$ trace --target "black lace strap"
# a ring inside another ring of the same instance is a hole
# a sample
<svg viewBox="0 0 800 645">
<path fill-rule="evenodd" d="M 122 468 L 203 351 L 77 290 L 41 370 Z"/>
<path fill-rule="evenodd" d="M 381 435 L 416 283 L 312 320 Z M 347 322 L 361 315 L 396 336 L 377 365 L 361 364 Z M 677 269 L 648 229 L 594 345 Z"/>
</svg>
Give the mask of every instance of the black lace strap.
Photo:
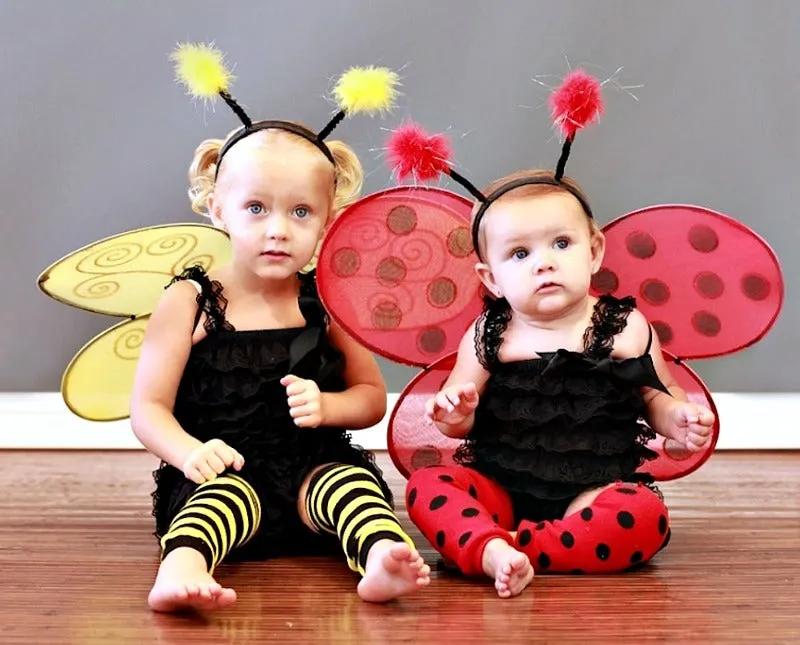
<svg viewBox="0 0 800 645">
<path fill-rule="evenodd" d="M 614 337 L 623 331 L 627 324 L 628 315 L 637 307 L 635 297 L 629 296 L 620 299 L 607 294 L 599 297 L 592 315 L 591 322 L 584 335 L 584 342 L 585 352 L 588 356 L 596 358 L 604 358 L 609 356 L 613 348 Z"/>
<path fill-rule="evenodd" d="M 495 298 L 485 295 L 483 311 L 475 328 L 474 342 L 477 357 L 482 366 L 489 371 L 499 360 L 499 353 L 503 340 L 503 336 L 511 319 L 512 313 L 509 303 L 505 298 Z"/>
<path fill-rule="evenodd" d="M 300 282 L 300 289 L 298 302 L 301 313 L 310 327 L 327 327 L 329 320 L 329 316 L 322 303 L 317 289 L 316 280 L 316 272 L 315 270 L 305 274 L 298 274 Z"/>
<path fill-rule="evenodd" d="M 195 265 L 184 269 L 181 273 L 172 278 L 168 286 L 181 280 L 191 280 L 200 285 L 201 290 L 197 297 L 198 309 L 195 317 L 194 328 L 196 328 L 203 314 L 207 315 L 204 327 L 207 332 L 218 330 L 234 330 L 225 318 L 225 310 L 227 306 L 227 300 L 222 293 L 222 285 L 217 281 L 212 281 L 201 266 Z"/>
</svg>

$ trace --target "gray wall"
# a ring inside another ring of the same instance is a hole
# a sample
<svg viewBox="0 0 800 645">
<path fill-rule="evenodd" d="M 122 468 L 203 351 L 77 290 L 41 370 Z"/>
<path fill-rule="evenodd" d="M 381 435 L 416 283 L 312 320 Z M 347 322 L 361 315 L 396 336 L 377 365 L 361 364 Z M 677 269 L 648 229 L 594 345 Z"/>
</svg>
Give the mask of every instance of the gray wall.
<svg viewBox="0 0 800 645">
<path fill-rule="evenodd" d="M 435 130 L 451 129 L 458 161 L 478 185 L 522 166 L 555 163 L 558 153 L 544 102 L 548 93 L 530 80 L 538 74 L 563 75 L 567 59 L 605 77 L 622 64 L 621 82 L 640 85 L 638 103 L 620 92 L 606 92 L 608 110 L 601 126 L 582 138 L 569 167 L 588 192 L 602 223 L 637 207 L 664 202 L 697 203 L 728 213 L 759 231 L 783 259 L 788 297 L 781 319 L 765 341 L 735 356 L 693 363 L 712 389 L 720 391 L 783 391 L 800 389 L 793 329 L 800 321 L 797 293 L 800 148 L 797 120 L 800 100 L 796 71 L 800 57 L 800 4 L 793 1 L 693 0 L 602 0 L 496 0 L 495 4 L 476 0 L 335 0 L 210 1 L 6 0 L 0 6 L 0 36 L 5 54 L 0 58 L 0 176 L 2 200 L 0 272 L 6 283 L 0 320 L 0 391 L 57 390 L 63 366 L 83 343 L 114 320 L 62 306 L 38 292 L 34 279 L 44 267 L 68 252 L 99 238 L 145 225 L 195 220 L 185 195 L 187 166 L 195 145 L 204 137 L 222 135 L 238 123 L 224 105 L 205 115 L 175 85 L 167 56 L 177 41 L 214 39 L 238 67 L 234 92 L 258 118 L 278 115 L 323 125 L 332 107 L 322 99 L 330 80 L 350 65 L 375 63 L 404 68 L 404 94 L 398 110 L 383 123 L 357 118 L 336 131 L 354 145 L 371 173 L 366 190 L 384 188 L 390 180 L 378 150 L 387 128 L 408 114 Z M 383 362 L 391 390 L 398 391 L 414 371 Z"/>
</svg>

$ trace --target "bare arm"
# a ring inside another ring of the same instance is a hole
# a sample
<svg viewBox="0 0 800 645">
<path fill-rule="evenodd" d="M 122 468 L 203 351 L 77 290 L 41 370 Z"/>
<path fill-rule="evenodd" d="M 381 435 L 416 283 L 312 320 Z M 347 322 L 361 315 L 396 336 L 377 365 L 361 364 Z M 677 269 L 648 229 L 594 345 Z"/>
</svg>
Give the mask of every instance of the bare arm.
<svg viewBox="0 0 800 645">
<path fill-rule="evenodd" d="M 651 388 L 643 388 L 643 395 L 647 410 L 647 418 L 654 431 L 668 438 L 672 438 L 671 430 L 674 426 L 671 416 L 672 407 L 677 403 L 689 401 L 686 393 L 677 383 L 669 370 L 662 353 L 662 349 L 657 335 L 653 330 L 651 344 L 649 352 L 659 379 L 669 391 L 669 395 L 664 392 Z M 638 310 L 634 310 L 629 317 L 626 330 L 639 348 L 639 354 L 645 349 L 650 329 L 649 323 Z"/>
<path fill-rule="evenodd" d="M 458 398 L 459 404 L 463 403 L 463 393 L 468 390 L 467 398 L 471 401 L 467 407 L 471 408 L 466 416 L 458 415 L 451 421 L 448 415 L 444 415 L 441 420 L 434 417 L 434 423 L 441 433 L 449 437 L 456 438 L 462 438 L 470 432 L 474 423 L 474 408 L 477 404 L 477 400 L 483 393 L 489 374 L 481 364 L 477 356 L 474 339 L 476 321 L 465 333 L 459 345 L 456 362 L 442 389 L 429 403 L 429 410 L 433 411 L 437 407 L 443 407 L 448 401 L 452 402 L 453 392 Z M 467 388 L 471 384 L 474 388 L 474 399 L 471 387 Z"/>
<path fill-rule="evenodd" d="M 131 405 L 131 422 L 133 431 L 137 438 L 149 451 L 181 471 L 189 454 L 203 444 L 183 430 L 174 417 L 173 412 L 178 386 L 191 350 L 194 319 L 197 311 L 197 291 L 191 283 L 183 281 L 173 284 L 166 290 L 148 322 L 135 377 Z"/>
<path fill-rule="evenodd" d="M 348 388 L 342 392 L 324 392 L 320 393 L 321 407 L 323 414 L 322 425 L 352 429 L 361 429 L 373 426 L 382 420 L 387 410 L 387 389 L 378 365 L 370 352 L 347 334 L 336 323 L 331 323 L 328 334 L 332 344 L 345 355 L 346 364 L 343 376 Z"/>
</svg>

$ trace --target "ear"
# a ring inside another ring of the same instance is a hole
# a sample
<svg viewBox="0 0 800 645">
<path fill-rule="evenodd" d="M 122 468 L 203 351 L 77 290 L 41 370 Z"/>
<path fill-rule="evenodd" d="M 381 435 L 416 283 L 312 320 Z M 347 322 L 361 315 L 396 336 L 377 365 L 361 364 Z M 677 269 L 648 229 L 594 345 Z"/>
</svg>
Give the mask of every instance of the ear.
<svg viewBox="0 0 800 645">
<path fill-rule="evenodd" d="M 498 298 L 503 296 L 503 295 L 499 286 L 494 279 L 494 277 L 490 268 L 487 263 L 477 263 L 475 266 L 475 270 L 479 278 L 488 291 Z"/>
<path fill-rule="evenodd" d="M 592 236 L 591 244 L 592 266 L 592 274 L 596 274 L 601 267 L 604 258 L 605 248 L 605 236 L 601 231 L 597 231 Z"/>
<path fill-rule="evenodd" d="M 221 216 L 221 205 L 216 199 L 213 192 L 207 197 L 207 203 L 209 216 L 214 226 L 223 230 L 227 230 L 224 222 Z"/>
</svg>

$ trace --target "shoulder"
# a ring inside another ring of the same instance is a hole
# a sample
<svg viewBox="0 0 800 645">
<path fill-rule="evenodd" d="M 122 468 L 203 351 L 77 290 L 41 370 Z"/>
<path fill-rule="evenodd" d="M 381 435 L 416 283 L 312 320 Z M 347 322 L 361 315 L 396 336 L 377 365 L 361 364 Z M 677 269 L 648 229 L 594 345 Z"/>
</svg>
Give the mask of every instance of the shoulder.
<svg viewBox="0 0 800 645">
<path fill-rule="evenodd" d="M 616 336 L 614 344 L 614 354 L 627 357 L 632 357 L 639 356 L 646 353 L 650 344 L 651 330 L 650 323 L 642 312 L 636 308 L 634 303 L 634 307 L 628 310 L 625 315 L 625 325 Z"/>
</svg>

